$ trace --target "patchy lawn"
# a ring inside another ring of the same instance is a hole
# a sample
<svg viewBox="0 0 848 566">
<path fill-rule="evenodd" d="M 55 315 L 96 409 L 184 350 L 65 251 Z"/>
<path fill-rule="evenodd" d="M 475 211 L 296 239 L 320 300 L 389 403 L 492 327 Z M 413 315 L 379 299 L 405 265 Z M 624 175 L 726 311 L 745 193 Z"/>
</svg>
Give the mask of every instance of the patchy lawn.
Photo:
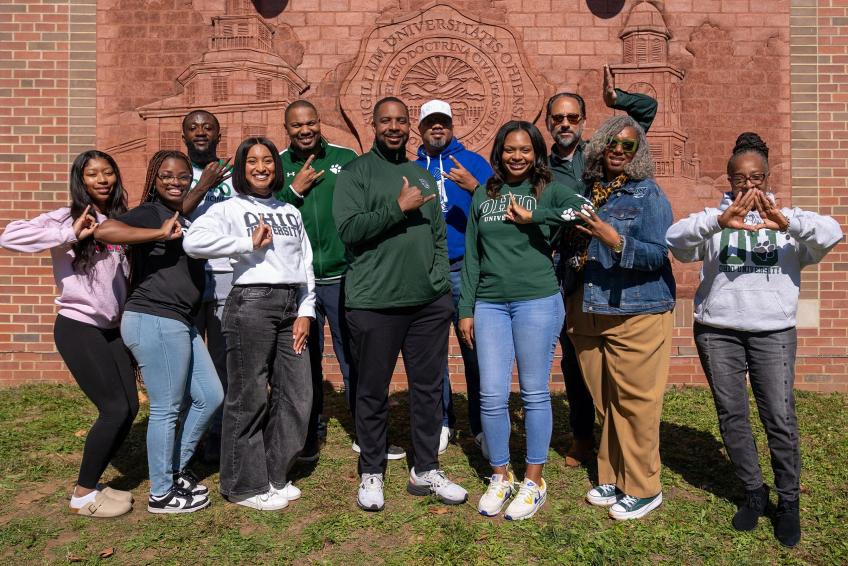
<svg viewBox="0 0 848 566">
<path fill-rule="evenodd" d="M 76 474 L 85 434 L 94 417 L 94 408 L 73 386 L 34 386 L 0 390 L 0 564 L 99 563 L 130 564 L 624 564 L 664 563 L 681 564 L 848 564 L 848 405 L 844 395 L 797 394 L 802 446 L 802 541 L 796 549 L 783 549 L 774 539 L 770 520 L 764 519 L 753 533 L 736 533 L 729 522 L 743 493 L 722 448 L 710 393 L 701 389 L 680 389 L 667 392 L 662 429 L 664 504 L 643 521 L 617 523 L 582 500 L 596 470 L 566 468 L 563 458 L 570 439 L 565 430 L 569 411 L 564 396 L 554 397 L 555 430 L 546 477 L 549 487 L 548 502 L 534 519 L 517 523 L 486 519 L 476 513 L 476 501 L 487 486 L 481 477 L 490 473 L 467 430 L 465 397 L 455 396 L 461 435 L 440 461 L 450 477 L 468 489 L 472 497 L 465 506 L 445 507 L 433 498 L 416 498 L 405 493 L 407 461 L 390 462 L 387 475 L 385 512 L 370 515 L 356 509 L 356 456 L 350 449 L 352 427 L 341 393 L 327 392 L 326 405 L 330 420 L 328 440 L 316 466 L 294 468 L 294 479 L 305 495 L 281 512 L 259 512 L 226 503 L 217 493 L 218 470 L 198 464 L 194 468 L 212 489 L 212 507 L 188 515 L 156 516 L 146 512 L 147 478 L 145 446 L 146 408 L 144 404 L 130 437 L 105 478 L 116 487 L 133 491 L 138 502 L 132 514 L 109 520 L 86 519 L 67 513 L 67 499 Z M 404 393 L 392 396 L 390 435 L 395 444 L 408 445 L 408 412 Z M 519 478 L 524 441 L 523 426 L 514 426 L 513 452 Z M 767 457 L 767 445 L 758 422 L 754 427 L 763 463 Z M 513 398 L 514 425 L 521 425 L 519 402 Z M 765 470 L 768 484 L 774 483 L 770 469 Z M 101 559 L 100 553 L 110 549 L 113 555 Z"/>
</svg>

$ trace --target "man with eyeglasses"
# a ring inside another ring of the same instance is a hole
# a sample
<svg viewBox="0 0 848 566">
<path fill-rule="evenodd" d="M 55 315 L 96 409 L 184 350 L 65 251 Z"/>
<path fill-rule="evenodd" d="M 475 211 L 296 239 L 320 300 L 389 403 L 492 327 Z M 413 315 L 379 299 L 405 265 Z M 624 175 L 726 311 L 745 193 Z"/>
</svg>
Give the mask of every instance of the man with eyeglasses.
<svg viewBox="0 0 848 566">
<path fill-rule="evenodd" d="M 556 181 L 577 193 L 585 196 L 586 188 L 582 179 L 585 164 L 583 154 L 586 143 L 582 138 L 586 117 L 586 107 L 584 99 L 575 92 L 560 92 L 549 99 L 546 106 L 546 126 L 554 141 L 550 157 L 550 167 Z M 591 458 L 594 452 L 594 429 L 595 411 L 591 396 L 584 382 L 574 348 L 567 336 L 564 324 L 560 339 L 563 356 L 561 364 L 570 412 L 569 422 L 572 433 L 572 442 L 565 459 L 567 466 L 578 467 Z M 627 92 L 613 87 L 613 76 L 609 66 L 604 66 L 603 100 L 609 108 L 626 111 L 647 132 L 653 122 L 657 109 L 657 101 L 648 95 Z M 557 268 L 564 295 L 570 291 L 568 283 L 563 280 L 563 270 Z"/>
</svg>

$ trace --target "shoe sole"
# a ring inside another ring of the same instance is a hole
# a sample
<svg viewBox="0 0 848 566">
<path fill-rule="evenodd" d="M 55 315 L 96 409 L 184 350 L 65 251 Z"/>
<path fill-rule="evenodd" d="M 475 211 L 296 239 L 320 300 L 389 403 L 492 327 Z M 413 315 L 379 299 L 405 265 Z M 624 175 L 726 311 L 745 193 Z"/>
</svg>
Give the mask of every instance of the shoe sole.
<svg viewBox="0 0 848 566">
<path fill-rule="evenodd" d="M 594 506 L 605 507 L 609 507 L 615 504 L 622 496 L 618 495 L 609 497 L 597 497 L 586 495 L 585 500 L 590 504 Z"/>
<path fill-rule="evenodd" d="M 239 502 L 235 502 L 231 501 L 231 503 L 241 506 L 259 511 L 276 511 L 284 509 L 288 506 L 288 499 L 285 504 L 281 506 L 257 506 L 253 504 L 248 503 L 245 501 Z"/>
<path fill-rule="evenodd" d="M 383 510 L 385 505 L 381 506 L 375 505 L 367 506 L 363 504 L 357 499 L 357 506 L 362 510 L 368 512 L 378 512 Z"/>
<path fill-rule="evenodd" d="M 155 514 L 171 514 L 190 513 L 198 511 L 207 508 L 211 503 L 211 501 L 207 499 L 204 504 L 189 509 L 181 508 L 162 508 L 152 507 L 148 504 L 148 512 Z"/>
<path fill-rule="evenodd" d="M 660 494 L 655 500 L 636 511 L 628 513 L 619 513 L 617 514 L 610 508 L 609 516 L 614 519 L 619 521 L 637 519 L 642 518 L 662 504 L 662 495 Z"/>
<path fill-rule="evenodd" d="M 298 456 L 297 461 L 299 463 L 310 463 L 317 462 L 319 459 L 319 454 L 316 454 L 312 456 Z"/>
<path fill-rule="evenodd" d="M 505 519 L 511 521 L 517 521 L 524 520 L 528 519 L 532 517 L 536 514 L 546 501 L 546 492 L 541 498 L 539 502 L 535 507 L 532 512 L 526 515 L 519 517 L 515 517 L 508 515 L 504 516 Z"/>
<path fill-rule="evenodd" d="M 432 491 L 428 485 L 422 486 L 413 484 L 410 481 L 407 486 L 407 492 L 412 495 L 417 496 L 423 496 L 434 495 L 443 503 L 447 505 L 460 505 L 465 503 L 468 499 L 467 493 L 464 499 L 460 500 L 450 500 L 436 494 Z"/>
</svg>

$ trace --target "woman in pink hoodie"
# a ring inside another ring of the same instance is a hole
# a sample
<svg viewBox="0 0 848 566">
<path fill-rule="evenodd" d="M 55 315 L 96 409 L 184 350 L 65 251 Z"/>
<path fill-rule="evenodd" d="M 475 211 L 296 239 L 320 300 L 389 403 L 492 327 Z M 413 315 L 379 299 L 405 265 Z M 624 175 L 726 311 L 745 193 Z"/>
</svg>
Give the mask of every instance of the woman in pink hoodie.
<svg viewBox="0 0 848 566">
<path fill-rule="evenodd" d="M 99 411 L 98 417 L 87 435 L 78 480 L 71 497 L 70 508 L 72 512 L 91 517 L 115 517 L 132 509 L 131 493 L 103 486 L 97 482 L 127 435 L 138 410 L 137 390 L 131 362 L 120 335 L 119 324 L 127 289 L 127 261 L 122 247 L 103 244 L 93 239 L 93 232 L 100 222 L 127 212 L 127 200 L 117 165 L 110 155 L 92 149 L 76 157 L 70 171 L 70 206 L 45 213 L 33 219 L 9 222 L 0 238 L 0 246 L 18 252 L 38 252 L 50 250 L 59 297 L 55 300 L 59 307 L 54 329 L 56 347 L 77 383 Z"/>
</svg>

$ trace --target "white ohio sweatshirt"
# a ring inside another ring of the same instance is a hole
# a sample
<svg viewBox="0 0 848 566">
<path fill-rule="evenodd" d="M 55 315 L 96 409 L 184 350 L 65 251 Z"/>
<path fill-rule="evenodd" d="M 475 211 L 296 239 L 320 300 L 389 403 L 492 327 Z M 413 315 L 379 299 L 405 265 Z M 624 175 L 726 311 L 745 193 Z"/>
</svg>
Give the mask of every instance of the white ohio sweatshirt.
<svg viewBox="0 0 848 566">
<path fill-rule="evenodd" d="M 833 218 L 796 208 L 783 208 L 782 213 L 790 222 L 786 233 L 765 229 L 753 232 L 720 228 L 718 218 L 732 201 L 728 192 L 718 208 L 708 208 L 679 221 L 670 227 L 666 236 L 668 246 L 676 259 L 683 262 L 703 261 L 701 280 L 694 299 L 695 321 L 708 326 L 754 332 L 782 330 L 795 326 L 800 284 L 800 272 L 803 267 L 817 263 L 844 237 L 841 228 Z"/>
<path fill-rule="evenodd" d="M 264 199 L 246 195 L 238 195 L 221 202 L 214 204 L 190 226 L 183 240 L 183 248 L 189 256 L 197 258 L 229 258 L 233 269 L 233 285 L 261 285 L 290 284 L 301 286 L 298 295 L 298 316 L 315 317 L 314 278 L 312 264 L 312 249 L 303 225 L 301 214 L 295 207 L 271 197 Z M 253 250 L 252 235 L 261 218 L 272 229 L 273 241 L 268 247 Z"/>
</svg>

